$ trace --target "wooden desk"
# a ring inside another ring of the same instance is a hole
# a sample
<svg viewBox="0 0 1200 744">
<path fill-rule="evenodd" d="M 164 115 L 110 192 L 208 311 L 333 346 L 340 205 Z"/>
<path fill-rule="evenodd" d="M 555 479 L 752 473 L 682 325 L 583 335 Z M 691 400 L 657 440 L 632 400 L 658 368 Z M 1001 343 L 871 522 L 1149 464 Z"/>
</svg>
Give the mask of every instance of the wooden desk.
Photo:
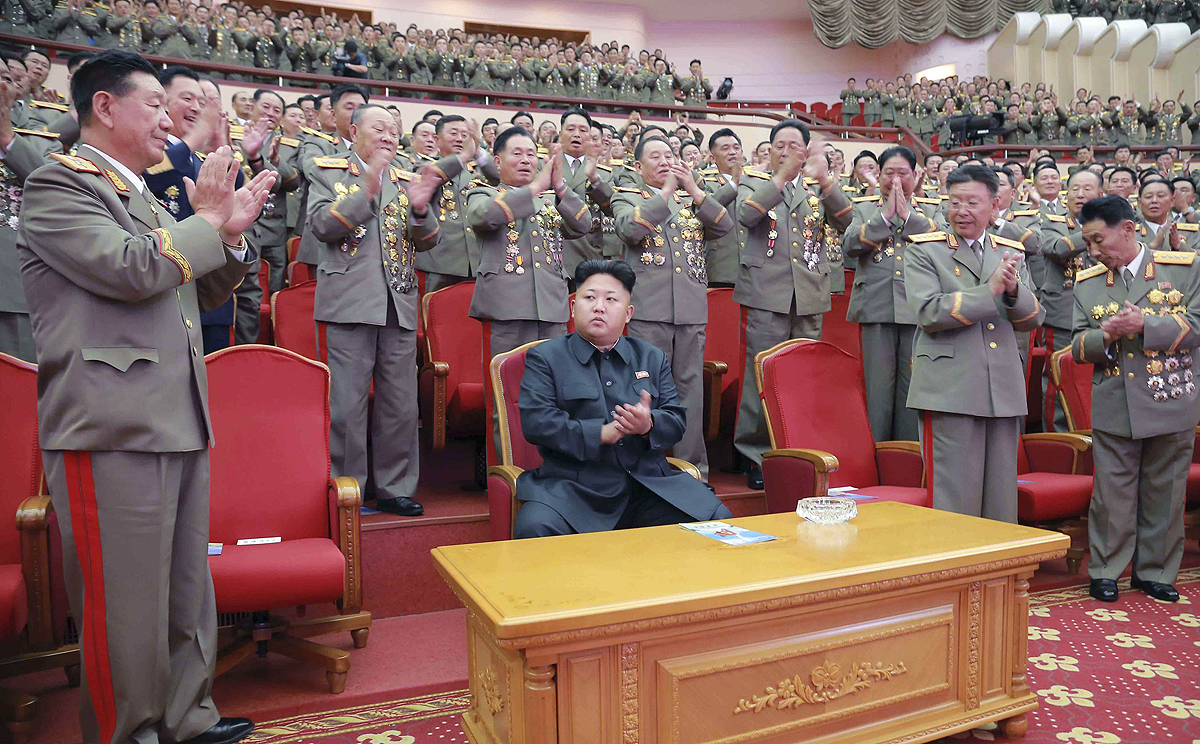
<svg viewBox="0 0 1200 744">
<path fill-rule="evenodd" d="M 1026 682 L 1028 582 L 1039 562 L 1062 557 L 1070 541 L 1060 534 L 895 503 L 872 503 L 848 524 L 828 527 L 808 523 L 789 513 L 731 520 L 735 524 L 779 537 L 776 541 L 734 548 L 673 526 L 618 532 L 443 547 L 432 551 L 438 570 L 468 608 L 469 684 L 474 700 L 462 723 L 473 744 L 771 742 L 870 743 L 927 741 L 999 719 L 1010 737 L 1025 733 L 1025 713 L 1038 705 Z"/>
</svg>

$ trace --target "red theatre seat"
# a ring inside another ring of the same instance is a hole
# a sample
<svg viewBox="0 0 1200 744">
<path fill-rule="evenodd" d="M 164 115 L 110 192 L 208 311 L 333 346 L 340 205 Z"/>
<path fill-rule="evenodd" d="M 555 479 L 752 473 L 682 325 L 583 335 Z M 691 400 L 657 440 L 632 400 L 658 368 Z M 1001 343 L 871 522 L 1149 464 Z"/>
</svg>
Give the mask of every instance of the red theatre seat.
<svg viewBox="0 0 1200 744">
<path fill-rule="evenodd" d="M 862 362 L 861 323 L 846 321 L 852 287 L 852 276 L 847 276 L 847 288 L 845 293 L 840 295 L 836 294 L 831 295 L 831 309 L 823 315 L 821 334 L 821 340 L 831 344 L 846 352 L 859 361 L 860 367 Z"/>
<path fill-rule="evenodd" d="M 289 287 L 306 282 L 316 280 L 308 264 L 292 261 L 287 268 Z"/>
<path fill-rule="evenodd" d="M 524 438 L 518 405 L 521 378 L 524 372 L 525 355 L 528 349 L 545 342 L 540 340 L 521 346 L 514 350 L 496 355 L 488 366 L 494 403 L 498 412 L 501 450 L 499 454 L 501 464 L 489 466 L 487 483 L 490 520 L 490 535 L 492 540 L 510 539 L 519 504 L 517 496 L 517 478 L 526 470 L 538 467 L 542 461 L 538 449 Z M 690 474 L 697 479 L 701 478 L 698 468 L 690 463 L 674 458 L 666 458 L 673 466 Z"/>
<path fill-rule="evenodd" d="M 270 279 L 270 265 L 264 260 L 260 260 L 259 267 L 259 284 L 262 291 L 262 299 L 260 303 L 260 332 L 257 341 L 263 344 L 270 344 L 272 331 L 271 316 L 272 310 L 271 306 Z"/>
<path fill-rule="evenodd" d="M 855 492 L 883 500 L 930 506 L 930 495 L 924 484 L 920 448 L 917 442 L 899 441 L 875 442 L 872 437 L 866 410 L 861 362 L 843 350 L 827 342 L 791 340 L 759 353 L 755 360 L 755 372 L 773 449 L 764 454 L 763 471 L 768 512 L 792 511 L 800 498 L 827 495 L 829 487 L 855 487 Z"/>
<path fill-rule="evenodd" d="M 839 125 L 841 124 L 841 115 L 843 106 L 842 102 L 838 102 L 829 107 L 826 118 L 833 123 Z"/>
<path fill-rule="evenodd" d="M 811 104 L 810 111 L 813 116 L 823 119 L 828 117 L 828 104 L 821 102 Z"/>
<path fill-rule="evenodd" d="M 271 299 L 273 334 L 276 345 L 302 355 L 315 361 L 325 362 L 327 349 L 324 343 L 325 328 L 323 323 L 319 325 L 314 322 L 315 280 L 294 285 L 277 292 Z"/>
<path fill-rule="evenodd" d="M 1026 360 L 1025 380 L 1026 382 L 1028 415 L 1026 420 L 1027 424 L 1046 421 L 1053 422 L 1053 382 L 1050 390 L 1043 391 L 1042 376 L 1049 363 L 1049 355 L 1047 347 L 1042 342 L 1044 329 L 1039 329 L 1029 334 Z"/>
<path fill-rule="evenodd" d="M 808 108 L 806 103 L 800 101 L 796 101 L 791 103 L 791 108 L 796 111 L 801 112 L 807 112 Z"/>
<path fill-rule="evenodd" d="M 298 253 L 299 247 L 301 240 L 301 236 L 296 236 L 287 240 L 286 246 L 287 256 L 287 262 L 289 263 L 296 261 L 296 257 Z"/>
<path fill-rule="evenodd" d="M 475 282 L 463 282 L 423 295 L 422 312 L 426 327 L 426 343 L 425 362 L 420 371 L 419 382 L 419 398 L 423 429 L 428 429 L 432 448 L 438 450 L 444 448 L 447 437 L 477 437 L 485 434 L 485 407 L 482 362 L 482 325 L 468 314 Z"/>
<path fill-rule="evenodd" d="M 732 300 L 733 288 L 711 288 L 707 290 L 708 314 L 703 371 L 705 410 L 705 440 L 710 441 L 717 439 L 723 421 L 731 424 L 736 419 L 743 370 L 741 340 L 741 307 Z"/>
<path fill-rule="evenodd" d="M 1073 433 L 1040 433 L 1022 435 L 1018 448 L 1018 518 L 1020 522 L 1063 532 L 1083 544 L 1067 549 L 1068 569 L 1073 573 L 1077 572 L 1086 553 L 1087 529 L 1083 517 L 1087 514 L 1093 489 L 1093 477 L 1085 471 L 1090 467 L 1091 437 Z"/>
<path fill-rule="evenodd" d="M 863 114 L 859 114 L 852 117 L 851 122 L 851 126 L 858 127 L 866 127 L 865 117 Z"/>
<path fill-rule="evenodd" d="M 211 449 L 210 541 L 223 544 L 222 553 L 209 559 L 219 613 L 250 613 L 248 617 L 221 638 L 217 674 L 223 673 L 259 649 L 259 642 L 266 641 L 266 649 L 325 669 L 331 693 L 343 692 L 350 663 L 348 651 L 307 641 L 307 637 L 348 629 L 356 649 L 365 646 L 372 616 L 363 611 L 359 519 L 362 499 L 357 481 L 348 477 L 330 478 L 329 429 L 329 371 L 325 366 L 281 348 L 247 344 L 219 351 L 206 358 L 212 423 L 217 440 L 228 444 Z M 288 623 L 269 614 L 272 609 L 326 604 L 337 613 L 330 617 Z M 254 442 L 255 457 L 251 467 L 239 442 Z M 238 545 L 239 540 L 276 537 L 278 543 Z"/>
</svg>

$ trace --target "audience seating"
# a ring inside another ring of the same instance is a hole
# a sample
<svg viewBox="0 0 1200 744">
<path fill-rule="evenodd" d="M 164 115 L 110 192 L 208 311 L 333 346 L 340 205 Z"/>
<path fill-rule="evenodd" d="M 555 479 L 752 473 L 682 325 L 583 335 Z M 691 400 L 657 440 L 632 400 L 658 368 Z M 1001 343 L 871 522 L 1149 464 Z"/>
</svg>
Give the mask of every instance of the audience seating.
<svg viewBox="0 0 1200 744">
<path fill-rule="evenodd" d="M 475 283 L 463 282 L 424 295 L 421 300 L 421 310 L 426 326 L 425 360 L 419 374 L 419 397 L 422 423 L 429 436 L 432 450 L 444 449 L 447 437 L 482 437 L 488 428 L 486 424 L 482 356 L 482 324 L 467 316 Z"/>
<path fill-rule="evenodd" d="M 1059 405 L 1063 407 L 1069 430 L 1073 432 L 1086 433 L 1091 432 L 1091 394 L 1093 365 L 1076 362 L 1072 356 L 1071 347 L 1067 347 L 1056 352 L 1050 357 L 1052 387 Z"/>
<path fill-rule="evenodd" d="M 799 498 L 826 496 L 830 487 L 854 487 L 856 494 L 929 507 L 932 498 L 925 485 L 919 444 L 914 441 L 873 441 L 866 410 L 861 362 L 847 352 L 825 341 L 791 340 L 759 353 L 755 360 L 755 376 L 767 421 L 772 449 L 765 453 L 762 465 L 768 512 L 793 511 Z"/>
<path fill-rule="evenodd" d="M 229 444 L 211 449 L 210 541 L 223 544 L 222 554 L 209 557 L 218 613 L 250 613 L 250 617 L 232 628 L 222 628 L 216 674 L 223 673 L 257 651 L 261 656 L 270 651 L 325 669 L 330 693 L 343 693 L 350 664 L 348 651 L 305 640 L 310 636 L 349 630 L 355 649 L 366 645 L 372 615 L 362 610 L 362 562 L 359 522 L 362 499 L 358 482 L 350 477 L 330 478 L 329 427 L 329 371 L 325 366 L 284 349 L 258 345 L 244 345 L 217 351 L 206 358 L 212 426 L 217 440 Z M 268 614 L 271 609 L 335 604 L 337 615 L 289 622 Z M 237 545 L 239 539 L 282 537 L 273 544 Z M 254 465 L 248 466 L 247 449 L 237 443 L 253 443 Z"/>
<path fill-rule="evenodd" d="M 291 286 L 309 281 L 315 281 L 315 277 L 307 264 L 296 261 L 292 261 L 288 265 L 287 269 L 288 277 L 287 276 L 289 286 Z"/>
<path fill-rule="evenodd" d="M 742 353 L 741 307 L 732 301 L 733 288 L 711 288 L 707 290 L 708 316 L 706 327 L 705 358 L 703 365 L 703 377 L 705 408 L 705 441 L 717 440 L 723 421 L 732 426 L 736 417 L 741 386 L 742 368 Z"/>
<path fill-rule="evenodd" d="M 861 324 L 846 320 L 852 288 L 852 275 L 848 270 L 846 293 L 831 295 L 831 309 L 823 315 L 821 334 L 822 341 L 832 344 L 851 355 L 861 363 L 862 357 L 861 332 Z"/>
<path fill-rule="evenodd" d="M 1022 435 L 1018 447 L 1018 520 L 1022 523 L 1059 531 L 1083 543 L 1082 547 L 1074 545 L 1067 550 L 1068 570 L 1077 574 L 1087 549 L 1087 532 L 1086 521 L 1093 489 L 1093 477 L 1091 473 L 1091 437 L 1073 433 L 1036 433 Z"/>
<path fill-rule="evenodd" d="M 301 236 L 296 236 L 286 240 L 286 252 L 288 265 L 289 264 L 297 260 L 296 259 L 301 241 Z"/>
<path fill-rule="evenodd" d="M 1027 394 L 1027 424 L 1041 422 L 1054 422 L 1054 403 L 1052 399 L 1054 392 L 1053 381 L 1050 389 L 1043 391 L 1042 380 L 1043 373 L 1049 363 L 1049 350 L 1042 342 L 1044 338 L 1041 327 L 1029 334 L 1029 340 L 1026 357 L 1025 378 Z M 1043 428 L 1049 428 L 1048 424 Z"/>
<path fill-rule="evenodd" d="M 272 339 L 271 335 L 272 331 L 271 316 L 272 311 L 270 285 L 270 265 L 264 260 L 260 260 L 258 276 L 259 284 L 262 291 L 262 299 L 260 303 L 260 332 L 257 341 L 262 344 L 272 344 Z"/>
<path fill-rule="evenodd" d="M 519 502 L 517 495 L 517 479 L 523 471 L 536 468 L 542 463 L 538 448 L 530 443 L 523 437 L 519 408 L 520 382 L 524 372 L 525 353 L 531 348 L 545 341 L 536 341 L 493 357 L 489 367 L 489 375 L 495 405 L 499 416 L 500 450 L 500 464 L 488 467 L 487 487 L 490 517 L 490 539 L 495 540 L 511 539 Z M 668 463 L 700 480 L 701 475 L 696 465 L 668 456 Z"/>
<path fill-rule="evenodd" d="M 289 286 L 271 296 L 273 336 L 277 346 L 298 353 L 307 358 L 322 362 L 326 362 L 325 326 L 314 321 L 315 280 Z"/>
</svg>

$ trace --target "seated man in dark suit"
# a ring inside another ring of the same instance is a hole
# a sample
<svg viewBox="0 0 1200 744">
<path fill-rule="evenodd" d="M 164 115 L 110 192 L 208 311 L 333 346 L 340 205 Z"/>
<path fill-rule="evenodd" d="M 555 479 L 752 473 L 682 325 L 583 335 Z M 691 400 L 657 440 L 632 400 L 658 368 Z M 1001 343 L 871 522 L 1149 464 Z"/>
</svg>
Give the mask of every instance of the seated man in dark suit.
<svg viewBox="0 0 1200 744">
<path fill-rule="evenodd" d="M 680 403 L 671 370 L 663 352 L 651 344 L 621 335 L 635 308 L 629 303 L 636 276 L 625 262 L 593 259 L 582 262 L 574 273 L 577 290 L 572 310 L 577 332 L 542 343 L 527 352 L 519 401 L 522 429 L 527 440 L 538 446 L 544 463 L 537 469 L 523 473 L 518 481 L 518 497 L 524 502 L 513 525 L 516 539 L 729 518 L 731 513 L 702 482 L 669 466 L 665 453 L 683 436 L 688 412 Z"/>
</svg>

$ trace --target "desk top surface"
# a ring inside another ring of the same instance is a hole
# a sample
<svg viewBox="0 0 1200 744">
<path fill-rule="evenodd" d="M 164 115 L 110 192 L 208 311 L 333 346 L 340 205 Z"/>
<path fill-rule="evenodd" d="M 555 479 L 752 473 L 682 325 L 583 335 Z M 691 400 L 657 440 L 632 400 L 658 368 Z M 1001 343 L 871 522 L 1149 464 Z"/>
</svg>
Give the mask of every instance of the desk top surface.
<svg viewBox="0 0 1200 744">
<path fill-rule="evenodd" d="M 517 638 L 661 617 L 848 587 L 1048 553 L 1063 554 L 1070 539 L 1059 533 L 892 502 L 860 503 L 858 517 L 841 525 L 817 525 L 790 513 L 731 519 L 729 523 L 778 537 L 774 541 L 733 547 L 674 525 L 669 526 L 538 539 L 444 546 L 432 550 L 437 569 L 460 597 L 499 638 Z"/>
</svg>

